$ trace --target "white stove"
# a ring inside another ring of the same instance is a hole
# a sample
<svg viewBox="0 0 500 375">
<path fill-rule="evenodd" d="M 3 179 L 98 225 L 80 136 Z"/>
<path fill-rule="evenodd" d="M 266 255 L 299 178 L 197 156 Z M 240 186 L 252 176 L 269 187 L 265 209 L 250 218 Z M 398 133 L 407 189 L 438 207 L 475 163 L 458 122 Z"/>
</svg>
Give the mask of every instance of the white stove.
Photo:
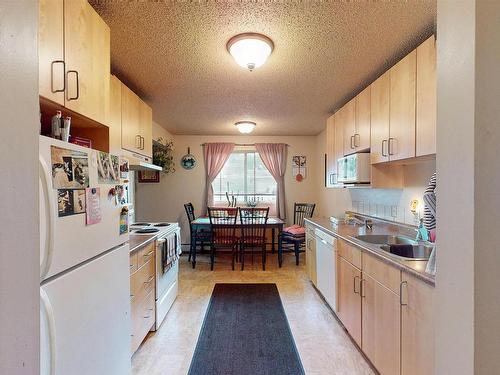
<svg viewBox="0 0 500 375">
<path fill-rule="evenodd" d="M 130 235 L 156 235 L 156 319 L 154 330 L 158 330 L 160 326 L 173 303 L 178 293 L 178 280 L 179 258 L 181 251 L 181 243 L 180 228 L 178 223 L 157 222 L 159 223 L 138 222 L 130 225 Z"/>
</svg>

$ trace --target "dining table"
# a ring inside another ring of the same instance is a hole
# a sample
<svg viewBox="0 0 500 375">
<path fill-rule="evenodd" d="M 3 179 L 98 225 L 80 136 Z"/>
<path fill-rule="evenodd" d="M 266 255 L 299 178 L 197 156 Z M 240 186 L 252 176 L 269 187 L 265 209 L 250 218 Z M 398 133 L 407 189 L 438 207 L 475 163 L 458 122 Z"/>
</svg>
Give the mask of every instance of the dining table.
<svg viewBox="0 0 500 375">
<path fill-rule="evenodd" d="M 269 217 L 266 224 L 267 228 L 271 229 L 272 240 L 271 243 L 271 250 L 273 254 L 276 249 L 276 234 L 280 234 L 283 230 L 285 223 L 285 221 L 277 217 Z M 192 229 L 196 231 L 210 231 L 210 221 L 209 217 L 202 216 L 197 218 L 191 222 Z M 236 230 L 246 225 L 240 221 L 239 217 L 235 224 Z M 196 256 L 196 251 L 193 251 L 194 261 Z"/>
</svg>

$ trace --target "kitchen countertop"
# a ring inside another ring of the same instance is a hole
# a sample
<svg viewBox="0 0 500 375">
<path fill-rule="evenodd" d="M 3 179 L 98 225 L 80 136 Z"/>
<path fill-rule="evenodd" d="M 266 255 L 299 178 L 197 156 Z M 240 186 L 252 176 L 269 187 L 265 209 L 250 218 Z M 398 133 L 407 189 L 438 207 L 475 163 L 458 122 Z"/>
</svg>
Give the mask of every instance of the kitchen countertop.
<svg viewBox="0 0 500 375">
<path fill-rule="evenodd" d="M 409 228 L 383 222 L 373 221 L 373 226 L 372 230 L 367 229 L 364 225 L 356 224 L 346 224 L 341 221 L 337 224 L 332 223 L 328 218 L 314 218 L 310 219 L 305 219 L 306 222 L 318 228 L 359 248 L 363 251 L 366 251 L 387 263 L 393 266 L 411 274 L 433 286 L 435 285 L 435 276 L 425 272 L 427 261 L 407 260 L 398 258 L 380 249 L 378 245 L 366 243 L 356 239 L 353 236 L 367 234 L 390 234 L 388 235 L 398 234 L 413 237 L 414 235 L 413 231 Z"/>
<path fill-rule="evenodd" d="M 130 253 L 131 253 L 143 247 L 156 239 L 158 235 L 163 232 L 159 232 L 149 235 L 129 234 L 129 243 Z"/>
<path fill-rule="evenodd" d="M 160 231 L 152 234 L 134 234 L 132 231 L 129 235 L 129 242 L 128 240 L 130 250 L 129 252 L 131 253 L 143 247 L 151 242 L 156 240 L 158 236 L 168 234 L 166 233 L 172 232 L 178 227 L 178 223 L 172 223 L 170 226 L 160 229 Z"/>
</svg>

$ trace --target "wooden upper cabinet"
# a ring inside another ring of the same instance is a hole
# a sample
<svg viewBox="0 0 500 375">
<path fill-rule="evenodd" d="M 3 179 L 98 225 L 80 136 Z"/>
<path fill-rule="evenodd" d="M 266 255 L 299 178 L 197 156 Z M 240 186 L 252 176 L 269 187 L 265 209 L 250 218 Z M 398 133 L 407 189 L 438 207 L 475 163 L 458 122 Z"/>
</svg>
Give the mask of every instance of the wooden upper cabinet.
<svg viewBox="0 0 500 375">
<path fill-rule="evenodd" d="M 356 152 L 355 140 L 356 128 L 356 100 L 354 99 L 345 104 L 338 112 L 341 117 L 342 126 L 343 130 L 343 154 L 348 155 Z"/>
<path fill-rule="evenodd" d="M 335 124 L 334 129 L 335 129 L 334 148 L 334 155 L 333 159 L 335 174 L 335 182 L 338 186 L 342 186 L 341 184 L 337 183 L 338 173 L 337 160 L 344 156 L 343 144 L 344 146 L 344 131 L 342 123 L 335 120 Z"/>
<path fill-rule="evenodd" d="M 134 152 L 140 152 L 142 143 L 140 136 L 140 120 L 141 116 L 140 111 L 140 98 L 126 86 L 122 84 L 121 89 L 121 140 L 122 148 Z"/>
<path fill-rule="evenodd" d="M 401 375 L 422 375 L 420 374 L 432 375 L 435 373 L 434 362 L 435 357 L 434 340 L 434 287 L 422 281 L 407 273 L 403 272 L 402 276 L 403 284 L 402 292 L 401 323 Z"/>
<path fill-rule="evenodd" d="M 364 150 L 368 150 L 370 147 L 370 134 L 371 112 L 370 105 L 371 90 L 370 85 L 361 92 L 361 93 L 357 95 L 355 99 L 356 103 L 355 108 L 356 108 L 355 117 L 355 125 L 354 143 L 356 152 Z"/>
<path fill-rule="evenodd" d="M 326 169 L 325 174 L 326 187 L 333 187 L 336 181 L 336 175 L 337 169 L 335 156 L 335 115 L 331 115 L 327 120 L 326 131 Z"/>
<path fill-rule="evenodd" d="M 64 0 L 39 0 L 39 7 L 39 95 L 59 104 L 64 105 L 65 82 L 64 41 Z"/>
<path fill-rule="evenodd" d="M 436 87 L 437 83 L 436 78 L 436 41 L 434 36 L 432 36 L 416 49 L 417 58 L 417 62 L 416 105 L 416 156 L 428 155 L 436 153 L 436 138 L 437 104 Z"/>
<path fill-rule="evenodd" d="M 371 84 L 370 106 L 371 116 L 371 134 L 370 138 L 371 148 L 371 163 L 373 164 L 387 161 L 389 160 L 388 149 L 389 127 L 390 115 L 390 72 L 388 71 Z"/>
<path fill-rule="evenodd" d="M 397 160 L 415 157 L 415 140 L 416 82 L 416 50 L 414 50 L 390 69 L 390 135 L 388 141 L 389 160 Z"/>
<path fill-rule="evenodd" d="M 146 103 L 141 100 L 139 104 L 140 112 L 140 135 L 142 138 L 141 150 L 140 153 L 148 157 L 152 157 L 152 109 Z"/>
<path fill-rule="evenodd" d="M 65 106 L 70 109 L 103 124 L 107 124 L 109 112 L 110 62 L 110 29 L 86 0 L 65 0 L 64 5 L 64 39 L 66 70 L 66 91 Z"/>
<path fill-rule="evenodd" d="M 337 278 L 338 288 L 337 287 L 338 295 L 337 299 L 338 307 L 337 315 L 351 336 L 360 347 L 361 345 L 361 300 L 360 289 L 361 271 L 349 263 L 344 259 L 342 257 L 338 256 Z"/>
<path fill-rule="evenodd" d="M 108 124 L 109 128 L 109 152 L 113 154 L 121 154 L 121 142 L 122 112 L 121 98 L 122 82 L 116 77 L 111 75 L 110 80 L 110 111 Z"/>
<path fill-rule="evenodd" d="M 398 295 L 384 286 L 368 275 L 363 271 L 363 277 L 361 285 L 362 305 L 362 350 L 373 364 L 380 374 L 389 375 L 399 375 L 400 369 L 400 300 Z M 390 266 L 384 264 L 388 269 Z"/>
</svg>

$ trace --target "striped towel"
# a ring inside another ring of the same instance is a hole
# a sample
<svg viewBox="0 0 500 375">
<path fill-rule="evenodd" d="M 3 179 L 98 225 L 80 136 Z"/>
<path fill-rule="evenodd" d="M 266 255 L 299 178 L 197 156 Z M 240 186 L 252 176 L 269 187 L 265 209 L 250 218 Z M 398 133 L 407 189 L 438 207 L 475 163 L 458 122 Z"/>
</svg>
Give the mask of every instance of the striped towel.
<svg viewBox="0 0 500 375">
<path fill-rule="evenodd" d="M 436 173 L 434 173 L 430 179 L 428 186 L 425 191 L 423 196 L 424 206 L 424 225 L 427 230 L 430 231 L 436 228 L 436 195 L 437 191 L 436 186 Z"/>
</svg>

